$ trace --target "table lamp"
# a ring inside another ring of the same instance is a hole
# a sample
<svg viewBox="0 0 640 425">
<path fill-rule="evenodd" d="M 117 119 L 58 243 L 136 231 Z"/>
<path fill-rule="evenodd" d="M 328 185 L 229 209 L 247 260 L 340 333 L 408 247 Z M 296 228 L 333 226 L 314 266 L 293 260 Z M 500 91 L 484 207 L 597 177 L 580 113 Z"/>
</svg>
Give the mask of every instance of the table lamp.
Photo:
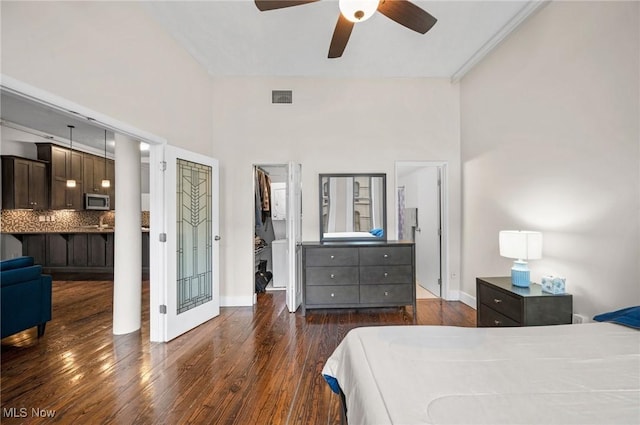
<svg viewBox="0 0 640 425">
<path fill-rule="evenodd" d="M 542 247 L 542 233 L 534 231 L 499 231 L 499 248 L 501 256 L 515 259 L 511 272 L 512 284 L 519 287 L 529 287 L 530 283 L 530 271 L 528 267 L 527 260 L 536 259 L 541 259 Z"/>
</svg>

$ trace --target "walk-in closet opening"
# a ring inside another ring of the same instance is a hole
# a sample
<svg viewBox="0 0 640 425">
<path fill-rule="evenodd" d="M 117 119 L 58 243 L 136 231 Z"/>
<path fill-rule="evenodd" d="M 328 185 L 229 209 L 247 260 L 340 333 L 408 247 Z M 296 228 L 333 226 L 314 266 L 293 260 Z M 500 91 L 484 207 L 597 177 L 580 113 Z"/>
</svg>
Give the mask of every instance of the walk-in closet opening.
<svg viewBox="0 0 640 425">
<path fill-rule="evenodd" d="M 254 218 L 254 246 L 255 288 L 256 294 L 268 291 L 286 290 L 289 275 L 287 255 L 287 188 L 288 168 L 287 164 L 260 164 L 254 166 L 255 211 Z"/>
</svg>

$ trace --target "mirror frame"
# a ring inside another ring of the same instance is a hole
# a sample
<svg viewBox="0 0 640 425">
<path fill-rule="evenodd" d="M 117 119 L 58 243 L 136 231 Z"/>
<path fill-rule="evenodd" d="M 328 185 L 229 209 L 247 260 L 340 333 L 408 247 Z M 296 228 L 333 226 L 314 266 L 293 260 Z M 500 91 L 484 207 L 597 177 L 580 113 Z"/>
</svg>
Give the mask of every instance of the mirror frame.
<svg viewBox="0 0 640 425">
<path fill-rule="evenodd" d="M 386 177 L 386 173 L 323 173 L 319 175 L 318 197 L 319 213 L 319 221 L 320 243 L 331 242 L 346 242 L 365 241 L 374 243 L 377 242 L 386 242 L 388 233 L 387 222 L 387 200 Z M 377 177 L 382 178 L 382 228 L 384 231 L 383 237 L 325 237 L 323 225 L 323 179 L 333 177 L 339 178 L 342 177 L 371 177 L 369 178 Z"/>
</svg>

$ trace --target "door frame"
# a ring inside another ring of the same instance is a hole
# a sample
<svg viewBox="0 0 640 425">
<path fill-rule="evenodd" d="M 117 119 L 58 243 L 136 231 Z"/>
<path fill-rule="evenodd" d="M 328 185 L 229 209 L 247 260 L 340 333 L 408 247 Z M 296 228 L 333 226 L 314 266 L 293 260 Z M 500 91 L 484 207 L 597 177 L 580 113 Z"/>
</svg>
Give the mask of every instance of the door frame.
<svg viewBox="0 0 640 425">
<path fill-rule="evenodd" d="M 292 173 L 292 168 L 296 166 L 300 166 L 300 181 L 298 182 L 301 187 L 301 164 L 294 161 L 290 161 L 282 163 L 261 162 L 257 161 L 252 164 L 252 193 L 255 193 L 255 175 L 257 167 L 267 168 L 272 167 L 276 167 L 285 171 L 286 176 L 285 180 L 287 196 L 287 220 L 286 229 L 288 264 L 288 275 L 287 284 L 285 288 L 285 301 L 290 312 L 294 313 L 301 303 L 302 298 L 300 265 L 299 256 L 301 241 L 297 241 L 293 233 L 296 226 L 290 217 L 295 209 L 290 201 L 290 197 L 291 187 L 294 183 Z M 253 292 L 253 304 L 257 304 L 257 296 L 254 285 Z M 255 250 L 251 257 L 252 258 L 251 269 L 255 268 Z M 252 214 L 253 218 L 253 234 L 255 234 L 255 214 Z M 300 216 L 299 220 L 301 223 L 301 204 L 300 207 Z M 302 231 L 300 223 L 300 236 Z"/>
<path fill-rule="evenodd" d="M 196 327 L 179 321 L 169 310 L 172 304 L 170 301 L 175 294 L 169 293 L 170 283 L 175 281 L 175 269 L 169 266 L 176 256 L 175 241 L 161 243 L 162 239 L 167 240 L 176 234 L 174 221 L 169 220 L 170 214 L 164 206 L 175 209 L 175 199 L 171 199 L 176 189 L 167 188 L 167 173 L 174 169 L 167 164 L 167 147 L 171 148 L 176 154 L 190 161 L 204 163 L 213 167 L 212 184 L 212 209 L 215 215 L 212 230 L 213 258 L 212 280 L 213 300 L 205 304 L 213 308 L 213 315 L 198 324 L 203 323 L 219 315 L 220 307 L 219 278 L 220 274 L 219 253 L 220 249 L 219 236 L 219 205 L 219 161 L 213 158 L 164 143 L 150 147 L 150 240 L 157 243 L 150 243 L 150 280 L 157 284 L 150 286 L 150 330 L 151 342 L 167 342 L 185 332 Z M 193 315 L 203 316 L 195 311 L 184 312 L 186 317 L 181 319 L 191 323 Z M 200 309 L 204 306 L 199 306 L 192 310 Z M 160 306 L 165 306 L 165 312 Z M 176 321 L 181 324 L 176 326 Z"/>
<path fill-rule="evenodd" d="M 397 185 L 399 174 L 399 168 L 408 167 L 415 169 L 430 167 L 434 167 L 440 169 L 440 201 L 441 237 L 440 258 L 442 283 L 440 290 L 440 298 L 447 300 L 455 299 L 449 295 L 449 283 L 450 257 L 449 250 L 450 244 L 449 237 L 450 233 L 449 226 L 449 199 L 448 176 L 448 161 L 395 161 L 395 185 L 394 190 L 396 223 L 397 223 L 399 204 L 397 189 Z M 397 233 L 397 226 L 395 230 Z"/>
<path fill-rule="evenodd" d="M 4 74 L 0 74 L 0 88 L 7 93 L 47 107 L 70 117 L 87 119 L 95 125 L 149 144 L 151 150 L 160 148 L 167 143 L 166 139 L 96 111 L 44 90 L 15 79 Z M 150 253 L 158 249 L 159 242 L 158 237 L 158 230 L 150 227 Z M 159 269 L 161 259 L 155 255 L 150 255 L 150 270 Z M 153 198 L 150 207 L 150 217 L 152 222 L 155 215 L 159 216 L 162 212 L 154 205 Z M 150 287 L 160 284 L 157 275 L 150 272 Z M 150 310 L 154 301 L 150 299 Z"/>
</svg>

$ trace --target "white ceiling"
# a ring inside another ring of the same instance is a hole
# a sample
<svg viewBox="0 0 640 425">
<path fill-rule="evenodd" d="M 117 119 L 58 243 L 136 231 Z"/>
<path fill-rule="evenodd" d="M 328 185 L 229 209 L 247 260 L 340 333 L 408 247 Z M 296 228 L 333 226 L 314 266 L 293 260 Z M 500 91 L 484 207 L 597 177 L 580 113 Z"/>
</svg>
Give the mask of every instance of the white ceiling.
<svg viewBox="0 0 640 425">
<path fill-rule="evenodd" d="M 213 76 L 303 76 L 326 77 L 452 77 L 480 50 L 505 36 L 544 2 L 523 0 L 469 1 L 449 0 L 445 1 L 413 0 L 415 4 L 432 14 L 438 21 L 430 31 L 423 35 L 410 30 L 378 13 L 366 21 L 355 25 L 343 56 L 336 59 L 327 59 L 328 48 L 339 13 L 338 0 L 324 0 L 299 6 L 260 12 L 252 0 L 210 0 L 183 2 L 149 2 L 144 5 L 154 18 Z"/>
<path fill-rule="evenodd" d="M 206 1 L 154 1 L 141 4 L 213 76 L 258 76 L 363 77 L 436 77 L 457 78 L 528 17 L 547 1 L 541 0 L 457 1 L 416 0 L 412 1 L 438 19 L 434 27 L 424 35 L 411 31 L 378 13 L 368 20 L 355 25 L 343 56 L 335 59 L 327 59 L 328 48 L 339 13 L 337 0 L 325 0 L 290 8 L 260 12 L 252 0 L 210 0 Z M 100 152 L 104 149 L 104 129 L 94 125 L 84 117 L 62 112 L 29 100 L 21 99 L 2 90 L 0 111 L 3 124 L 36 130 L 42 136 L 53 136 L 56 143 L 67 144 L 69 135 L 67 124 L 75 125 L 73 141 Z M 108 153 L 112 152 L 113 132 L 108 132 Z"/>
</svg>

